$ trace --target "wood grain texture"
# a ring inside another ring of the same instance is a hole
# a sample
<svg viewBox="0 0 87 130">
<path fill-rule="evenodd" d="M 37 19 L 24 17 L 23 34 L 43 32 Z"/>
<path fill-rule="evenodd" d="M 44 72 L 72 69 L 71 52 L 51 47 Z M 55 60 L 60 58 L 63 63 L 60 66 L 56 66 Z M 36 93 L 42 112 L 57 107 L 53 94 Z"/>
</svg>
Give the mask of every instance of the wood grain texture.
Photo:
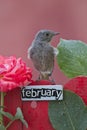
<svg viewBox="0 0 87 130">
<path fill-rule="evenodd" d="M 11 91 L 9 91 L 5 97 L 5 107 L 6 105 L 5 111 L 9 112 L 14 115 L 15 115 L 16 111 L 17 106 L 18 107 L 22 108 L 21 94 L 21 92 L 19 88 L 15 89 Z M 18 120 L 14 122 L 8 129 L 9 130 L 22 130 L 22 123 Z M 6 124 L 10 121 L 6 118 L 3 120 L 5 120 L 5 124 Z"/>
<path fill-rule="evenodd" d="M 26 101 L 22 102 L 21 99 L 21 90 L 19 89 L 15 89 L 10 92 L 9 91 L 5 97 L 5 107 L 6 105 L 5 111 L 8 111 L 12 113 L 13 114 L 15 114 L 16 110 L 17 107 L 21 107 L 22 110 L 24 115 L 25 120 L 28 122 L 29 126 L 29 128 L 27 128 L 19 121 L 15 121 L 8 130 L 17 130 L 15 129 L 20 130 L 54 130 L 50 122 L 48 115 L 48 103 L 50 102 L 44 101 L 36 101 L 38 102 L 32 101 Z M 75 78 L 74 78 L 70 80 L 64 85 L 64 89 L 66 89 L 70 90 L 74 92 L 80 96 L 81 96 L 87 106 L 87 77 L 77 77 Z M 32 84 L 33 85 L 47 85 L 52 84 L 51 82 L 47 81 L 43 81 L 37 82 L 37 81 Z M 5 119 L 5 120 L 6 125 L 9 120 L 6 117 Z"/>
<path fill-rule="evenodd" d="M 32 105 L 32 104 L 31 100 L 30 102 L 23 102 L 23 111 L 25 118 L 27 121 L 29 125 L 29 129 L 28 130 L 54 130 L 50 122 L 48 115 L 48 102 L 46 101 L 37 101 L 36 103 L 36 107 L 32 106 L 35 104 Z M 53 83 L 45 80 L 44 80 L 39 82 L 37 81 L 32 84 L 33 85 L 48 85 Z M 26 129 L 24 125 L 23 127 L 23 130 L 27 130 L 27 128 Z"/>
</svg>

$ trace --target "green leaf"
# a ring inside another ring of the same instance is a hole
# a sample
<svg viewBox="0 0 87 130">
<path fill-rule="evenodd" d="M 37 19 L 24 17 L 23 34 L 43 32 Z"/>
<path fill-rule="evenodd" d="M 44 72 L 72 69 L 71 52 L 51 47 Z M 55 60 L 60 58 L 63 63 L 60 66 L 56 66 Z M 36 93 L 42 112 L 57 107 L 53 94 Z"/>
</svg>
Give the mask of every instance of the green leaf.
<svg viewBox="0 0 87 130">
<path fill-rule="evenodd" d="M 5 111 L 0 110 L 0 114 L 1 114 L 8 118 L 12 120 L 14 117 L 13 115 L 8 112 L 3 112 Z"/>
<path fill-rule="evenodd" d="M 28 123 L 25 121 L 27 120 L 21 119 L 21 121 L 26 127 L 27 129 L 28 127 Z"/>
<path fill-rule="evenodd" d="M 17 119 L 21 120 L 21 121 L 28 129 L 28 124 L 27 123 L 24 119 L 24 118 L 23 114 L 20 108 L 18 106 L 17 111 L 14 118 L 16 121 Z"/>
<path fill-rule="evenodd" d="M 17 119 L 21 119 L 24 118 L 22 113 L 21 108 L 20 109 L 18 106 L 17 111 L 15 115 L 16 120 Z"/>
<path fill-rule="evenodd" d="M 52 124 L 55 130 L 87 130 L 87 108 L 81 98 L 75 94 L 69 91 L 64 91 L 64 100 L 62 101 L 56 101 L 50 102 L 49 107 L 49 117 Z"/>
<path fill-rule="evenodd" d="M 58 46 L 59 53 L 57 57 L 58 64 L 60 68 L 67 76 L 71 78 L 71 77 L 75 77 L 81 75 L 87 75 L 87 44 L 84 43 L 84 42 L 76 40 L 68 40 L 60 39 L 60 42 Z"/>
<path fill-rule="evenodd" d="M 0 125 L 0 130 L 6 130 L 4 126 L 2 125 Z"/>
</svg>

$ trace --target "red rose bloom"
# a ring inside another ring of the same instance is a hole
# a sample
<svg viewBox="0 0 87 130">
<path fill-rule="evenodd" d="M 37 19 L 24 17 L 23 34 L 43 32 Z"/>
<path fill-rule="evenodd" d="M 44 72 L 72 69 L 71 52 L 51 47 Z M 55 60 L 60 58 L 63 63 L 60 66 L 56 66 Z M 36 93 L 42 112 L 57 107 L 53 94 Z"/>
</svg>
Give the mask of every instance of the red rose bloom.
<svg viewBox="0 0 87 130">
<path fill-rule="evenodd" d="M 27 85 L 31 82 L 32 74 L 31 75 L 31 70 L 28 66 L 27 68 L 26 65 L 21 58 L 15 59 L 17 58 L 13 56 L 7 57 L 0 56 L 0 91 L 4 92 L 8 92 L 6 91 L 11 90 L 17 87 L 21 87 Z"/>
</svg>

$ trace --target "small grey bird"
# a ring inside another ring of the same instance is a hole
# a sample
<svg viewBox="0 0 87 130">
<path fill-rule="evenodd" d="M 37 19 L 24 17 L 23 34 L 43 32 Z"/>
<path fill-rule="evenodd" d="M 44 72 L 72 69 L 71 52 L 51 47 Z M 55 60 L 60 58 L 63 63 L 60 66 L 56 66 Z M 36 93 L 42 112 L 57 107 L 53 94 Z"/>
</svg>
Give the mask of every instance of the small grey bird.
<svg viewBox="0 0 87 130">
<path fill-rule="evenodd" d="M 51 45 L 50 41 L 52 40 L 53 36 L 60 34 L 58 33 L 60 32 L 56 32 L 49 30 L 40 30 L 36 35 L 34 40 L 33 41 L 31 46 L 29 47 L 28 52 L 28 58 L 30 58 L 31 59 L 33 63 L 35 68 L 40 72 L 40 76 L 39 79 L 47 79 L 48 81 L 49 77 L 50 76 L 51 76 L 53 71 L 54 65 L 54 57 L 58 54 L 58 50 L 52 46 Z"/>
</svg>

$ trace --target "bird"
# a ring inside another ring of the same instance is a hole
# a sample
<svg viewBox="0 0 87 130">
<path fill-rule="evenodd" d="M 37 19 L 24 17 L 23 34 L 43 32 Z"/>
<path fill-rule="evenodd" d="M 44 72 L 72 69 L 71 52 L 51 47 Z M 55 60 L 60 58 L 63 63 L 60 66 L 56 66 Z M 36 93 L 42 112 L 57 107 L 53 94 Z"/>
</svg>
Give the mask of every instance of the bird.
<svg viewBox="0 0 87 130">
<path fill-rule="evenodd" d="M 56 48 L 51 45 L 51 41 L 53 37 L 59 34 L 59 32 L 57 32 L 50 30 L 44 29 L 39 31 L 38 31 L 35 36 L 34 40 L 33 40 L 31 45 L 28 49 L 28 58 L 31 59 L 36 70 L 39 71 L 39 78 L 37 79 L 42 80 L 50 80 L 49 78 L 52 74 L 54 67 L 54 60 L 55 56 L 57 56 L 59 52 L 57 48 Z"/>
</svg>

